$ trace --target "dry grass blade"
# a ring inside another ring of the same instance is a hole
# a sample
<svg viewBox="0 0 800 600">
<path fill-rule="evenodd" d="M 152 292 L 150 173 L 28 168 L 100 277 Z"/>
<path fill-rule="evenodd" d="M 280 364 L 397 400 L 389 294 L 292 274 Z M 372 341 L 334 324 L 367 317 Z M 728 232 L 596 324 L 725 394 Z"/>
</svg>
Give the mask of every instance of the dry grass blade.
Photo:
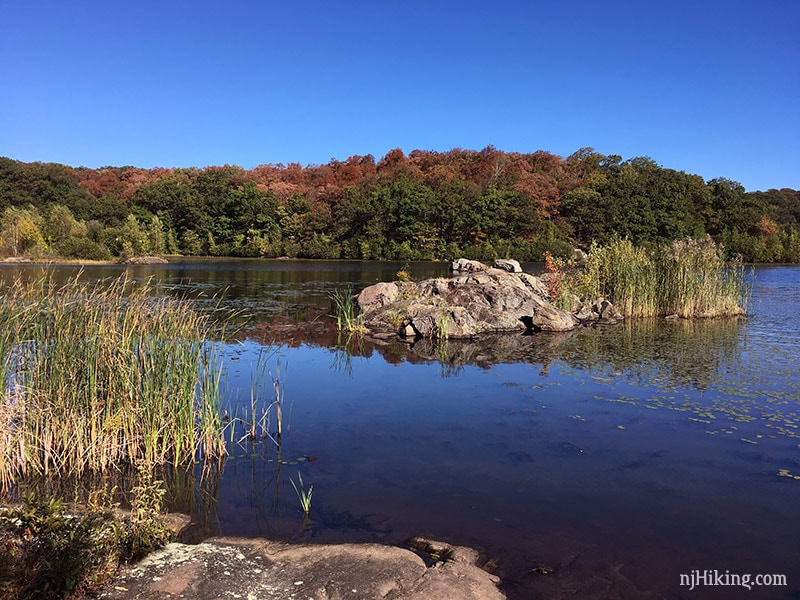
<svg viewBox="0 0 800 600">
<path fill-rule="evenodd" d="M 143 460 L 149 463 L 187 463 L 194 460 L 200 443 L 206 456 L 225 452 L 219 434 L 219 375 L 207 337 L 210 327 L 207 317 L 194 310 L 188 302 L 157 295 L 150 284 L 135 285 L 124 276 L 114 280 L 89 284 L 74 279 L 58 285 L 46 274 L 30 282 L 16 281 L 4 289 L 0 309 L 0 374 L 5 384 L 0 416 L 0 484 L 6 485 L 23 474 L 72 474 L 88 471 L 101 472 Z"/>
</svg>

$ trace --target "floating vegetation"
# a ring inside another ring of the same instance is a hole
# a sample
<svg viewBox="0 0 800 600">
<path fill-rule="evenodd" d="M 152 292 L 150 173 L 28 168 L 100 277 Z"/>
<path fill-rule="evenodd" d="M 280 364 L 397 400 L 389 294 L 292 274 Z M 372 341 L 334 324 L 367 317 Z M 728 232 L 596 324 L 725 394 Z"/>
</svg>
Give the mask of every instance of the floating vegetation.
<svg viewBox="0 0 800 600">
<path fill-rule="evenodd" d="M 800 475 L 796 475 L 789 472 L 789 470 L 785 469 L 780 469 L 778 472 L 778 476 L 790 478 L 796 480 L 800 480 Z"/>
</svg>

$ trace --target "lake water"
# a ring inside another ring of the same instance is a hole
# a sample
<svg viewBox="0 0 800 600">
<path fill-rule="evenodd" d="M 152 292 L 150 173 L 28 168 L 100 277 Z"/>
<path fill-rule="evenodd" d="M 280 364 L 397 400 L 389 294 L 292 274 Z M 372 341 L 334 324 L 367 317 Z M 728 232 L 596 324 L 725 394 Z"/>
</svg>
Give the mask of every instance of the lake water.
<svg viewBox="0 0 800 600">
<path fill-rule="evenodd" d="M 281 451 L 269 440 L 253 445 L 231 431 L 230 460 L 195 490 L 194 509 L 205 533 L 267 537 L 309 542 L 374 541 L 401 545 L 411 535 L 424 535 L 480 549 L 487 568 L 502 576 L 510 597 L 729 598 L 800 598 L 800 325 L 800 267 L 755 268 L 748 317 L 739 320 L 634 322 L 561 334 L 495 336 L 473 343 L 451 341 L 443 346 L 348 341 L 336 335 L 327 316 L 331 292 L 394 279 L 399 263 L 232 260 L 186 260 L 163 266 L 127 267 L 135 279 L 153 278 L 166 293 L 188 295 L 244 326 L 236 341 L 221 347 L 229 415 L 249 420 L 252 389 L 256 389 L 259 410 L 266 405 L 276 376 L 285 392 Z M 716 570 L 720 575 L 786 575 L 787 587 L 681 587 L 681 576 Z M 293 486 L 300 479 L 313 490 L 310 518 L 304 521 Z M 446 263 L 419 263 L 408 267 L 414 279 L 447 273 Z M 81 278 L 110 277 L 123 267 L 84 268 Z M 7 277 L 21 267 L 2 267 Z M 58 276 L 77 272 L 65 266 Z"/>
</svg>

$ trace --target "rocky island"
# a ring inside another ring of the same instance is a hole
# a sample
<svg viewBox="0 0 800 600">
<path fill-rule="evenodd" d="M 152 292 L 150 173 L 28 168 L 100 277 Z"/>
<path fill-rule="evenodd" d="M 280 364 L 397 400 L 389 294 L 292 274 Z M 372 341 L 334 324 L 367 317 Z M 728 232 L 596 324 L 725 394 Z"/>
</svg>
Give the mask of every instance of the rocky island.
<svg viewBox="0 0 800 600">
<path fill-rule="evenodd" d="M 453 276 L 428 279 L 419 282 L 403 281 L 377 283 L 364 289 L 357 295 L 357 302 L 364 320 L 364 326 L 372 333 L 395 333 L 405 338 L 464 339 L 491 333 L 512 332 L 524 333 L 569 331 L 580 325 L 619 323 L 624 318 L 606 299 L 599 298 L 589 302 L 576 302 L 569 312 L 554 305 L 548 292 L 547 274 L 541 277 L 522 272 L 518 261 L 498 260 L 491 266 L 473 260 L 457 259 L 450 265 Z"/>
</svg>

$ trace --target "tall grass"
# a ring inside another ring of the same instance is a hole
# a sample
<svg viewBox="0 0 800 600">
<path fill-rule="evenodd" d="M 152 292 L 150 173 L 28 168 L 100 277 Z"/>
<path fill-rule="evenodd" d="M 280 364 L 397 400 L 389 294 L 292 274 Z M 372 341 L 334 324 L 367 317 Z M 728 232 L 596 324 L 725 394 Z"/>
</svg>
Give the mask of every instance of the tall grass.
<svg viewBox="0 0 800 600">
<path fill-rule="evenodd" d="M 354 333 L 362 333 L 366 331 L 363 314 L 360 313 L 358 305 L 352 290 L 340 290 L 333 291 L 330 297 L 332 301 L 334 313 L 337 323 L 338 330 Z"/>
<path fill-rule="evenodd" d="M 209 320 L 183 301 L 154 295 L 150 285 L 134 287 L 125 276 L 109 282 L 83 283 L 76 279 L 57 285 L 46 274 L 35 281 L 16 281 L 4 287 L 0 299 L 0 370 L 4 392 L 0 406 L 0 485 L 6 485 L 24 475 L 69 475 L 86 471 L 104 472 L 131 463 L 188 463 L 195 459 L 201 443 L 205 456 L 222 454 L 225 447 L 218 433 L 219 376 L 206 338 L 210 329 Z"/>
<path fill-rule="evenodd" d="M 683 317 L 709 317 L 733 315 L 743 313 L 746 306 L 748 292 L 745 283 L 745 270 L 740 259 L 726 264 L 720 247 L 716 245 L 710 237 L 697 240 L 691 239 L 674 242 L 657 255 L 657 261 L 659 277 L 658 285 L 660 292 L 662 314 L 673 314 Z"/>
<path fill-rule="evenodd" d="M 691 239 L 676 241 L 669 245 L 650 250 L 635 246 L 627 239 L 616 239 L 604 247 L 592 243 L 586 264 L 580 269 L 570 269 L 560 274 L 561 294 L 575 296 L 584 300 L 591 300 L 601 297 L 608 298 L 625 317 L 677 316 L 686 318 L 732 316 L 742 314 L 746 306 L 747 296 L 744 268 L 740 260 L 726 261 L 722 249 L 709 237 L 697 240 Z"/>
</svg>

